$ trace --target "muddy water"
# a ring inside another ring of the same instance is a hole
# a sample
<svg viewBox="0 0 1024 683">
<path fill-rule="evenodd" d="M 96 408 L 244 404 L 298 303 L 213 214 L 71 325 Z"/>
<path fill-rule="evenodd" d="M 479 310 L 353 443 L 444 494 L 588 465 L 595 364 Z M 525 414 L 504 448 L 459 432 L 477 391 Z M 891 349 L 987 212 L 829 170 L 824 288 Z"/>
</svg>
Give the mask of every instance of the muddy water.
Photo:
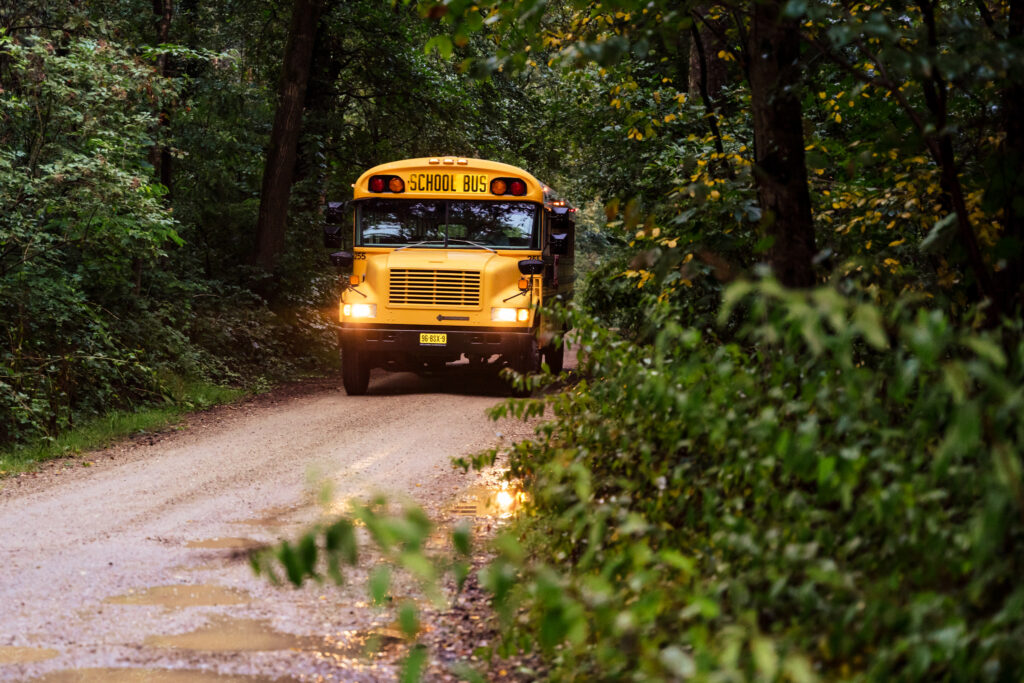
<svg viewBox="0 0 1024 683">
<path fill-rule="evenodd" d="M 258 517 L 233 521 L 232 524 L 273 528 L 287 526 L 292 523 L 287 518 L 301 508 L 298 506 L 278 506 L 268 508 L 262 511 Z"/>
<path fill-rule="evenodd" d="M 520 503 L 522 495 L 519 491 L 500 487 L 494 487 L 474 486 L 454 505 L 449 508 L 451 512 L 457 516 L 468 517 L 508 517 L 513 513 Z"/>
<path fill-rule="evenodd" d="M 199 584 L 201 585 L 181 585 L 159 586 L 109 598 L 105 602 L 112 604 L 131 605 L 156 605 L 174 609 L 195 606 L 216 606 L 245 604 L 251 601 L 247 593 L 215 585 Z"/>
<path fill-rule="evenodd" d="M 39 683 L 208 683 L 269 683 L 288 679 L 274 679 L 265 677 L 221 675 L 209 672 L 194 670 L 180 670 L 128 668 L 94 668 L 57 671 L 32 680 Z"/>
<path fill-rule="evenodd" d="M 211 652 L 239 652 L 289 650 L 313 652 L 321 656 L 341 656 L 347 658 L 356 658 L 404 641 L 400 633 L 391 629 L 348 631 L 337 637 L 300 636 L 281 632 L 274 629 L 265 620 L 241 619 L 220 616 L 212 619 L 204 626 L 194 631 L 176 635 L 158 635 L 147 638 L 145 644 L 154 647 Z"/>
<path fill-rule="evenodd" d="M 214 549 L 251 550 L 268 546 L 265 542 L 257 541 L 253 539 L 246 538 L 226 537 L 222 538 L 218 538 L 190 541 L 185 546 L 189 548 Z"/>
<path fill-rule="evenodd" d="M 22 664 L 46 660 L 57 656 L 60 653 L 56 650 L 45 648 L 15 647 L 7 646 L 0 646 L 0 665 L 5 664 Z"/>
<path fill-rule="evenodd" d="M 347 397 L 332 381 L 300 395 L 274 394 L 251 404 L 215 410 L 196 416 L 191 428 L 149 445 L 121 447 L 104 455 L 104 467 L 55 471 L 18 479 L 18 486 L 0 489 L 0 554 L 4 559 L 4 581 L 0 581 L 0 643 L 38 645 L 35 651 L 0 650 L 0 681 L 25 680 L 42 673 L 57 681 L 183 681 L 262 680 L 253 678 L 217 676 L 209 672 L 320 677 L 360 681 L 394 680 L 407 647 L 404 640 L 372 633 L 382 614 L 366 605 L 365 565 L 354 569 L 354 582 L 337 589 L 277 587 L 252 574 L 244 552 L 285 534 L 316 512 L 309 503 L 310 471 L 322 472 L 334 485 L 337 497 L 362 500 L 380 491 L 441 509 L 477 477 L 452 471 L 449 461 L 496 445 L 495 427 L 483 412 L 500 398 L 468 391 L 458 383 L 400 375 L 374 378 L 369 397 Z M 374 639 L 385 649 L 372 658 L 361 657 L 363 647 Z M 168 586 L 189 580 L 208 588 Z M 254 523 L 240 526 L 233 521 L 248 517 Z M 154 588 L 126 594 L 127 587 Z"/>
</svg>

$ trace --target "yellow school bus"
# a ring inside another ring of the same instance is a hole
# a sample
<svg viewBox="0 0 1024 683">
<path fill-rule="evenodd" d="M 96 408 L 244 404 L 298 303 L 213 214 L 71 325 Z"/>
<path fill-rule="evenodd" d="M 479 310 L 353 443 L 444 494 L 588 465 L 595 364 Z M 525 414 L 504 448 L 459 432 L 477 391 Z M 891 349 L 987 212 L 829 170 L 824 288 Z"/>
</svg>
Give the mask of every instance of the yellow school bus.
<svg viewBox="0 0 1024 683">
<path fill-rule="evenodd" d="M 473 365 L 502 364 L 524 373 L 538 371 L 542 357 L 554 371 L 561 371 L 563 350 L 552 339 L 559 331 L 536 311 L 540 305 L 553 297 L 570 298 L 573 290 L 574 210 L 555 196 L 552 190 L 526 171 L 507 164 L 470 158 L 435 157 L 404 160 L 377 166 L 363 173 L 353 187 L 351 248 L 331 254 L 331 261 L 342 270 L 344 287 L 339 306 L 343 383 L 349 395 L 365 394 L 371 368 L 419 372 L 436 369 L 465 357 Z M 334 247 L 348 246 L 344 227 L 332 224 L 331 216 L 346 215 L 348 211 L 336 209 L 328 214 L 324 244 Z"/>
</svg>

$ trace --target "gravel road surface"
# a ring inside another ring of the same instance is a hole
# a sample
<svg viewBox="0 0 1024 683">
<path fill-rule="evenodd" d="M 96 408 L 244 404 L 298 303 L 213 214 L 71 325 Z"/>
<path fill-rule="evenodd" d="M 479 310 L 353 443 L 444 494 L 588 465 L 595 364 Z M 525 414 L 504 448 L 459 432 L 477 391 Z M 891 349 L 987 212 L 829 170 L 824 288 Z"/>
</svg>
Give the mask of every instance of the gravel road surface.
<svg viewBox="0 0 1024 683">
<path fill-rule="evenodd" d="M 455 368 L 437 377 L 374 373 L 369 396 L 349 398 L 334 379 L 304 381 L 240 403 L 196 414 L 176 429 L 75 458 L 48 463 L 35 473 L 0 481 L 0 680 L 119 681 L 391 680 L 397 675 L 392 616 L 366 605 L 365 567 L 358 567 L 347 587 L 309 584 L 300 589 L 274 586 L 254 576 L 246 561 L 248 549 L 294 536 L 324 511 L 316 496 L 329 484 L 333 509 L 343 509 L 346 500 L 378 492 L 413 499 L 435 512 L 463 504 L 480 486 L 479 475 L 462 473 L 449 466 L 452 456 L 477 452 L 498 443 L 500 430 L 523 430 L 523 425 L 495 424 L 484 412 L 503 398 L 502 381 Z M 376 655 L 364 655 L 368 637 L 378 645 Z"/>
</svg>

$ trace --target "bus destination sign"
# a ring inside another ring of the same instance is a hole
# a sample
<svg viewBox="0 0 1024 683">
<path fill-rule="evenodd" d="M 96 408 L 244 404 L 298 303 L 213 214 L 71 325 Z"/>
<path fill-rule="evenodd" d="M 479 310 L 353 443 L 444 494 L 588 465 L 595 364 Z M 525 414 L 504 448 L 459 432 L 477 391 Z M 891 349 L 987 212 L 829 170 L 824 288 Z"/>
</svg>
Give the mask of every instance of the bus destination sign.
<svg viewBox="0 0 1024 683">
<path fill-rule="evenodd" d="M 489 190 L 488 176 L 484 174 L 442 173 L 424 172 L 426 173 L 411 173 L 408 177 L 407 190 L 411 192 L 429 192 L 434 193 L 445 192 L 469 194 L 487 194 Z"/>
</svg>

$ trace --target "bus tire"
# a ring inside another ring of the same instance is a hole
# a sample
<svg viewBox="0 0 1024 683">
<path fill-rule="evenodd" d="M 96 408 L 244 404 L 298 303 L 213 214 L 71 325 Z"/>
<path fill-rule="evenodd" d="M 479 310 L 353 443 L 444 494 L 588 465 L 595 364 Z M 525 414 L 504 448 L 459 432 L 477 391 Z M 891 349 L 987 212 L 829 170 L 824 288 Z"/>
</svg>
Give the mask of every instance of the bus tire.
<svg viewBox="0 0 1024 683">
<path fill-rule="evenodd" d="M 370 368 L 366 360 L 365 353 L 355 345 L 347 345 L 342 348 L 342 374 L 343 384 L 347 394 L 351 396 L 360 396 L 365 394 L 368 387 Z"/>
<path fill-rule="evenodd" d="M 559 346 L 553 342 L 544 348 L 543 354 L 544 360 L 549 367 L 551 373 L 556 375 L 561 373 L 564 365 L 564 352 L 565 348 L 564 343 Z"/>
<path fill-rule="evenodd" d="M 523 350 L 517 355 L 513 367 L 520 375 L 528 375 L 536 373 L 540 370 L 540 353 L 537 339 L 531 336 L 529 342 Z M 531 392 L 529 389 L 522 389 L 516 388 L 513 384 L 512 394 L 514 397 L 521 398 L 529 396 Z"/>
</svg>

